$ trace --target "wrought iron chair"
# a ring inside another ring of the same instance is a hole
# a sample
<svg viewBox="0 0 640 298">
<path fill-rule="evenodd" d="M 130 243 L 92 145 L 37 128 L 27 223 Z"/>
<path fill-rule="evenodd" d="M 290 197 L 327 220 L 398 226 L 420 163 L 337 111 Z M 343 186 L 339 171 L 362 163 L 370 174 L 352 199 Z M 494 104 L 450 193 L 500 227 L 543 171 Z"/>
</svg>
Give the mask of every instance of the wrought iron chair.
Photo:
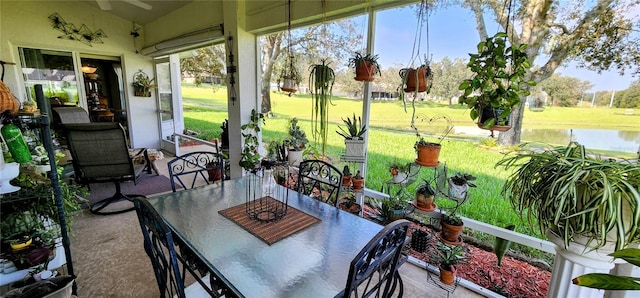
<svg viewBox="0 0 640 298">
<path fill-rule="evenodd" d="M 131 157 L 126 142 L 125 132 L 119 123 L 87 123 L 83 124 L 69 124 L 64 126 L 73 165 L 75 178 L 78 183 L 86 185 L 91 183 L 114 182 L 116 189 L 115 195 L 91 204 L 90 209 L 92 213 L 105 215 L 121 213 L 133 210 L 133 204 L 120 204 L 104 209 L 110 204 L 124 200 L 130 200 L 134 197 L 138 197 L 142 195 L 126 195 L 121 192 L 121 182 L 132 181 L 136 183 L 139 176 L 146 168 L 146 164 L 135 164 L 132 158 L 145 157 L 146 150 L 142 149 L 135 156 Z"/>
<path fill-rule="evenodd" d="M 189 153 L 176 157 L 167 164 L 171 181 L 172 192 L 176 192 L 177 184 L 184 189 L 189 189 L 200 185 L 209 184 L 218 180 L 222 181 L 225 180 L 225 160 L 223 155 L 219 153 L 197 151 Z"/>
<path fill-rule="evenodd" d="M 177 297 L 181 298 L 190 297 L 222 297 L 228 295 L 224 287 L 211 287 L 211 284 L 217 285 L 221 282 L 210 275 L 202 276 L 195 271 L 204 268 L 204 264 L 194 262 L 197 258 L 193 255 L 185 254 L 186 246 L 176 237 L 175 241 L 172 233 L 162 218 L 148 201 L 144 198 L 135 198 L 134 203 L 144 239 L 144 248 L 151 261 L 160 292 L 160 297 Z M 197 282 L 185 288 L 184 280 L 187 269 L 195 278 Z M 176 246 L 181 249 L 176 251 Z"/>
<path fill-rule="evenodd" d="M 301 193 L 330 204 L 337 206 L 341 190 L 342 176 L 342 172 L 334 166 L 322 160 L 307 160 L 300 163 L 296 187 L 296 190 Z"/>
<path fill-rule="evenodd" d="M 398 272 L 398 268 L 406 261 L 406 257 L 402 257 L 402 250 L 407 238 L 407 234 L 410 223 L 406 220 L 400 219 L 389 224 L 375 236 L 358 254 L 351 262 L 348 278 L 342 297 L 391 297 L 398 290 L 397 297 L 403 297 L 403 285 L 401 277 Z"/>
</svg>

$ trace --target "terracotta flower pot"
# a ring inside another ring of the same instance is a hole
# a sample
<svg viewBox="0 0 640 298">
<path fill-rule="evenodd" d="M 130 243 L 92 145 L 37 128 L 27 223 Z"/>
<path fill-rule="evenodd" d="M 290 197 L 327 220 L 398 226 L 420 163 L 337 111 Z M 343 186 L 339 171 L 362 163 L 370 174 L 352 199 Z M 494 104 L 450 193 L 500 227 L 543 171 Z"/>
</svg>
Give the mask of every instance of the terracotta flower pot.
<svg viewBox="0 0 640 298">
<path fill-rule="evenodd" d="M 340 209 L 344 210 L 350 213 L 357 215 L 359 215 L 362 209 L 362 207 L 358 204 L 353 204 L 349 207 L 348 208 L 345 202 L 343 202 L 338 205 Z"/>
<path fill-rule="evenodd" d="M 440 144 L 431 143 L 426 145 L 418 145 L 418 151 L 417 156 L 416 163 L 422 166 L 433 167 L 439 164 L 438 160 L 441 148 Z"/>
<path fill-rule="evenodd" d="M 358 179 L 352 178 L 352 186 L 354 191 L 362 191 L 363 189 L 364 183 L 364 179 Z"/>
<path fill-rule="evenodd" d="M 417 194 L 416 197 L 416 204 L 419 209 L 432 211 L 435 210 L 434 197 L 434 195 L 433 195 L 426 197 L 425 195 L 421 194 Z"/>
<path fill-rule="evenodd" d="M 445 284 L 447 285 L 451 285 L 455 283 L 456 273 L 455 267 L 454 266 L 450 266 L 450 270 L 444 269 L 442 265 L 439 266 L 440 270 L 440 281 Z"/>
<path fill-rule="evenodd" d="M 369 82 L 374 80 L 375 68 L 375 64 L 373 64 L 367 61 L 363 61 L 360 65 L 356 67 L 356 75 L 354 79 L 357 81 L 365 81 Z"/>
<path fill-rule="evenodd" d="M 460 235 L 463 230 L 464 226 L 465 225 L 462 225 L 458 226 L 449 224 L 444 221 L 441 221 L 442 228 L 441 237 L 444 242 L 450 244 L 457 244 L 459 243 L 461 238 Z"/>
<path fill-rule="evenodd" d="M 342 179 L 342 186 L 349 187 L 351 186 L 352 180 L 352 175 L 344 175 Z"/>
<path fill-rule="evenodd" d="M 400 71 L 400 75 L 403 79 L 406 75 L 406 78 L 404 92 L 412 92 L 416 91 L 421 92 L 427 91 L 427 88 L 429 84 L 427 75 L 428 75 L 426 68 L 421 68 L 415 69 L 412 68 L 408 69 L 403 69 Z"/>
</svg>

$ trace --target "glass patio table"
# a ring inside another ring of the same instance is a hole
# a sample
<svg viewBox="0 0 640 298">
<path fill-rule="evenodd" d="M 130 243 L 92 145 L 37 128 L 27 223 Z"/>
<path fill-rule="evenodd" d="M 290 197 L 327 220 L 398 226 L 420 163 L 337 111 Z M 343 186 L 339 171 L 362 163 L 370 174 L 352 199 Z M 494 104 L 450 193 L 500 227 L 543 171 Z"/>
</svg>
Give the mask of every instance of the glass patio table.
<svg viewBox="0 0 640 298">
<path fill-rule="evenodd" d="M 269 245 L 217 212 L 246 202 L 246 178 L 239 178 L 221 183 L 155 196 L 148 199 L 178 237 L 204 265 L 207 271 L 219 279 L 232 296 L 247 297 L 335 297 L 345 288 L 350 263 L 356 255 L 383 227 L 380 225 L 291 190 L 288 196 L 288 205 L 319 219 L 321 221 L 270 245 Z M 286 216 L 280 220 L 288 220 Z"/>
</svg>

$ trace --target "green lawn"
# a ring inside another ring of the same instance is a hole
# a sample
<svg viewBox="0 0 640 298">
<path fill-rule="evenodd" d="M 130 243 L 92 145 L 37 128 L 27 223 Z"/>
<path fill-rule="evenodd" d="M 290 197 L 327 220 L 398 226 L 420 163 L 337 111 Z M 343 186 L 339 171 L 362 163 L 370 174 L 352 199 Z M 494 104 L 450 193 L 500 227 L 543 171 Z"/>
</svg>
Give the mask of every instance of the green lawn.
<svg viewBox="0 0 640 298">
<path fill-rule="evenodd" d="M 513 211 L 508 201 L 500 195 L 502 186 L 508 174 L 503 170 L 495 167 L 496 162 L 504 156 L 496 150 L 488 150 L 478 144 L 478 140 L 471 141 L 449 138 L 442 142 L 440 161 L 448 167 L 450 176 L 456 172 L 467 172 L 479 178 L 475 181 L 478 186 L 470 191 L 471 199 L 459 209 L 462 215 L 498 226 L 517 223 L 516 231 L 540 237 L 539 233 L 531 230 L 527 224 L 523 224 Z M 388 164 L 395 160 L 411 163 L 416 157 L 413 147 L 416 137 L 410 128 L 410 114 L 405 113 L 402 102 L 388 101 L 386 102 L 372 102 L 371 107 L 371 126 L 369 130 L 368 165 L 366 181 L 368 188 L 379 190 L 391 176 L 388 169 Z M 640 130 L 640 115 L 629 116 L 621 109 L 595 108 L 548 108 L 543 112 L 525 112 L 524 128 L 602 128 L 605 124 L 608 129 Z M 187 128 L 203 132 L 206 138 L 218 137 L 220 132 L 220 124 L 226 117 L 226 90 L 223 86 L 212 93 L 211 87 L 183 87 L 182 92 L 185 104 L 185 124 Z M 296 117 L 300 120 L 300 124 L 311 140 L 311 98 L 307 95 L 295 95 L 290 97 L 279 93 L 272 93 L 272 117 L 266 118 L 266 124 L 263 128 L 263 141 L 280 140 L 287 138 L 287 126 L 289 119 Z M 341 170 L 343 165 L 338 159 L 344 148 L 343 138 L 334 132 L 342 120 L 353 113 L 362 114 L 362 101 L 343 98 L 334 98 L 329 114 L 331 124 L 326 153 Z M 447 114 L 454 125 L 467 126 L 474 125 L 468 115 L 468 110 L 461 106 L 450 107 L 440 104 L 420 102 L 416 104 L 418 115 L 425 115 L 426 118 L 441 114 Z M 433 169 L 422 167 L 419 178 L 433 178 Z M 408 189 L 413 192 L 416 183 Z M 427 130 L 425 125 L 421 125 L 422 130 Z"/>
</svg>

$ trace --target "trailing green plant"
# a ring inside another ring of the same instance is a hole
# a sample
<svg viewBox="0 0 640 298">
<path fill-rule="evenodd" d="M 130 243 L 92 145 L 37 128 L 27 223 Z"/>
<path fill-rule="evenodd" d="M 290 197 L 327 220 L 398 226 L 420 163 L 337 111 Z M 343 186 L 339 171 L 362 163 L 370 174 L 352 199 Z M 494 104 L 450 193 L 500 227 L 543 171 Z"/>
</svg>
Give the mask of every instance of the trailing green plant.
<svg viewBox="0 0 640 298">
<path fill-rule="evenodd" d="M 463 91 L 463 95 L 459 97 L 460 104 L 465 104 L 471 109 L 470 116 L 472 120 L 476 120 L 486 106 L 502 110 L 500 114 L 495 116 L 499 119 L 508 117 L 511 113 L 513 107 L 521 103 L 521 97 L 529 95 L 528 85 L 533 86 L 537 84 L 532 80 L 526 80 L 525 76 L 530 65 L 526 52 L 527 44 L 507 46 L 507 34 L 499 31 L 497 34 L 478 43 L 477 48 L 478 54 L 470 54 L 470 59 L 466 66 L 474 73 L 472 77 L 463 81 L 457 88 Z M 496 117 L 492 117 L 483 123 L 484 128 L 488 128 L 496 124 Z"/>
<path fill-rule="evenodd" d="M 607 290 L 640 290 L 640 278 L 629 276 L 620 276 L 603 273 L 589 273 L 577 277 L 572 280 L 573 284 L 593 288 Z M 608 255 L 615 258 L 620 258 L 633 265 L 640 266 L 640 249 L 636 248 L 625 248 L 627 249 L 618 250 Z"/>
<path fill-rule="evenodd" d="M 572 141 L 567 145 L 541 151 L 523 150 L 498 162 L 496 166 L 515 170 L 508 178 L 503 187 L 502 193 L 511 203 L 516 212 L 528 219 L 530 226 L 537 219 L 538 227 L 543 234 L 548 229 L 563 239 L 566 249 L 578 234 L 587 238 L 586 245 L 596 249 L 614 240 L 616 251 L 640 240 L 640 169 L 640 164 L 625 160 L 604 159 L 588 154 L 584 146 Z"/>
<path fill-rule="evenodd" d="M 367 54 L 363 56 L 360 52 L 355 52 L 355 56 L 350 58 L 348 61 L 348 67 L 353 67 L 354 69 L 358 67 L 364 63 L 364 62 L 368 62 L 370 65 L 374 65 L 375 66 L 374 71 L 372 75 L 376 74 L 381 75 L 381 70 L 380 66 L 378 62 L 379 56 L 377 55 Z"/>
<path fill-rule="evenodd" d="M 288 144 L 291 150 L 297 151 L 304 150 L 308 141 L 306 134 L 300 127 L 298 124 L 298 119 L 294 117 L 290 120 L 289 125 L 288 133 L 289 135 Z"/>
<path fill-rule="evenodd" d="M 259 152 L 259 146 L 258 135 L 261 130 L 261 124 L 265 125 L 264 115 L 258 112 L 254 109 L 251 110 L 250 122 L 241 126 L 241 134 L 244 139 L 244 143 L 239 164 L 241 167 L 247 171 L 254 171 L 260 164 L 261 156 Z"/>
<path fill-rule="evenodd" d="M 316 143 L 320 140 L 321 153 L 324 158 L 326 151 L 326 145 L 328 137 L 328 132 L 329 122 L 328 113 L 329 105 L 331 104 L 332 90 L 335 80 L 335 75 L 333 69 L 328 66 L 327 59 L 323 59 L 320 64 L 310 66 L 309 86 L 312 96 L 313 107 L 312 118 L 313 136 Z"/>
<path fill-rule="evenodd" d="M 338 126 L 339 130 L 335 132 L 347 139 L 356 139 L 361 140 L 363 139 L 362 135 L 366 132 L 366 125 L 361 124 L 361 117 L 356 117 L 355 112 L 353 115 L 353 120 L 348 117 L 346 119 L 342 118 L 342 120 L 346 127 L 346 129 L 341 126 Z"/>
</svg>

